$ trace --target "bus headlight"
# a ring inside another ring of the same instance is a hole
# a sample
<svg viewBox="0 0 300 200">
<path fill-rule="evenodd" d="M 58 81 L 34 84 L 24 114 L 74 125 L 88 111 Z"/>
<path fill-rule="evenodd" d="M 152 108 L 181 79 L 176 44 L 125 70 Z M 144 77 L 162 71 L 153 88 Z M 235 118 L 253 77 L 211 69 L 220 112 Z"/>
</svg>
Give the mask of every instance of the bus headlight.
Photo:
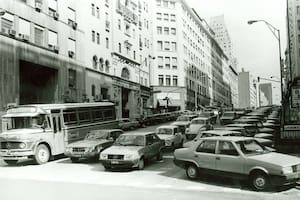
<svg viewBox="0 0 300 200">
<path fill-rule="evenodd" d="M 26 144 L 24 143 L 20 143 L 19 146 L 19 148 L 23 149 L 26 148 Z"/>
<path fill-rule="evenodd" d="M 108 154 L 101 153 L 100 155 L 100 159 L 103 160 L 104 160 L 108 159 Z"/>
<path fill-rule="evenodd" d="M 72 150 L 72 148 L 70 147 L 66 147 L 65 150 L 66 153 L 70 153 Z"/>
</svg>

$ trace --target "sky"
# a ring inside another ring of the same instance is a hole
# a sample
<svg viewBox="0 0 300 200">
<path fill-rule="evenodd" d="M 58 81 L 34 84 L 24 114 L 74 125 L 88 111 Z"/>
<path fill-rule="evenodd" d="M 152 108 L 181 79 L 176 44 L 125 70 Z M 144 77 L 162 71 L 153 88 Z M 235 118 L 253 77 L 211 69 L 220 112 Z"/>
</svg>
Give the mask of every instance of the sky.
<svg viewBox="0 0 300 200">
<path fill-rule="evenodd" d="M 280 30 L 281 47 L 282 51 L 282 56 L 284 59 L 284 52 L 287 44 L 286 11 L 286 0 L 186 0 L 189 6 L 195 9 L 199 15 L 208 22 L 210 17 L 221 15 L 224 15 L 226 25 L 232 41 L 234 54 L 237 58 L 239 63 L 239 71 L 243 68 L 253 74 L 254 78 L 258 76 L 265 78 L 270 78 L 270 76 L 280 77 L 279 58 L 279 49 L 278 40 L 274 37 L 272 33 L 264 23 L 257 23 L 250 25 L 246 24 L 248 20 L 253 20 L 258 19 L 267 21 L 275 27 Z M 275 102 L 279 102 L 280 96 L 280 84 L 276 83 L 273 83 L 273 99 Z"/>
</svg>

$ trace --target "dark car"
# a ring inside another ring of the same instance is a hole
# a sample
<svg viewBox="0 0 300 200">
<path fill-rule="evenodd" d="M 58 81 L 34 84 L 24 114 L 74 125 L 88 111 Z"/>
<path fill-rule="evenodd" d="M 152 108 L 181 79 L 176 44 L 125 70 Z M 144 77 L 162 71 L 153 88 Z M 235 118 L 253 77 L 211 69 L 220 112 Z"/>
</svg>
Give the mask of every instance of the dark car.
<svg viewBox="0 0 300 200">
<path fill-rule="evenodd" d="M 182 115 L 178 117 L 176 121 L 171 124 L 171 125 L 178 126 L 179 130 L 179 132 L 182 132 L 180 133 L 185 134 L 186 129 L 188 128 L 191 122 L 191 120 L 197 117 L 197 115 Z"/>
<path fill-rule="evenodd" d="M 85 158 L 92 159 L 96 161 L 99 159 L 100 152 L 107 148 L 111 146 L 118 137 L 122 134 L 123 134 L 123 131 L 119 129 L 105 129 L 101 130 L 94 130 L 89 132 L 83 140 L 72 143 L 67 146 L 65 150 L 65 155 L 69 157 L 70 157 L 71 161 L 74 162 L 78 162 L 80 158 Z"/>
<path fill-rule="evenodd" d="M 215 115 L 213 111 L 202 111 L 204 112 L 200 112 L 198 115 L 198 117 L 202 117 L 209 118 L 211 122 L 211 124 L 216 124 L 217 116 L 218 115 Z"/>
<path fill-rule="evenodd" d="M 224 112 L 222 116 L 220 118 L 220 123 L 223 125 L 233 123 L 233 119 L 234 121 L 238 116 L 235 111 L 227 111 L 225 112 Z"/>
<path fill-rule="evenodd" d="M 141 170 L 144 169 L 145 160 L 148 160 L 154 157 L 158 160 L 162 160 L 162 150 L 164 146 L 164 141 L 159 138 L 156 133 L 152 132 L 133 132 L 127 133 L 121 135 L 116 141 L 113 146 L 109 147 L 100 154 L 100 159 L 105 169 L 118 168 L 136 168 Z"/>
<path fill-rule="evenodd" d="M 255 137 L 254 136 L 257 132 L 258 134 L 258 130 L 257 126 L 251 124 L 243 123 L 238 123 L 236 124 L 229 124 L 225 126 L 228 127 L 240 127 L 246 129 L 246 133 L 249 134 L 245 136 Z"/>
</svg>

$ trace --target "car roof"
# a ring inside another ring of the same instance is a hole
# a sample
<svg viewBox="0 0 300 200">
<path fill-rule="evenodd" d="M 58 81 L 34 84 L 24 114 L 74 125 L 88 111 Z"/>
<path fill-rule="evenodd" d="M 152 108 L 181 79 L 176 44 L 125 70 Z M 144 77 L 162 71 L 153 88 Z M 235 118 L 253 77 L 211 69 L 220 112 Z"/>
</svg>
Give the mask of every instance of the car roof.
<svg viewBox="0 0 300 200">
<path fill-rule="evenodd" d="M 204 133 L 217 134 L 222 135 L 234 133 L 239 134 L 241 133 L 237 131 L 227 130 L 208 130 L 206 131 L 202 131 L 201 133 L 203 134 Z"/>
<path fill-rule="evenodd" d="M 151 134 L 155 134 L 155 132 L 127 132 L 121 135 L 138 135 L 145 136 Z"/>
<path fill-rule="evenodd" d="M 157 127 L 157 129 L 162 128 L 178 128 L 178 126 L 174 125 L 165 125 Z"/>
<path fill-rule="evenodd" d="M 224 126 L 226 127 L 222 127 L 214 128 L 214 130 L 244 130 L 244 128 L 242 127 L 233 127 L 227 126 L 229 127 Z"/>
<path fill-rule="evenodd" d="M 97 130 L 92 130 L 89 132 L 98 132 L 99 131 L 104 132 L 108 132 L 119 131 L 123 132 L 123 130 L 119 129 L 99 129 Z"/>
<path fill-rule="evenodd" d="M 228 124 L 225 126 L 232 127 L 253 127 L 256 125 L 250 124 L 244 123 L 246 124 L 242 123 L 240 124 Z"/>
<path fill-rule="evenodd" d="M 197 120 L 208 120 L 210 118 L 204 117 L 197 117 L 193 119 L 192 120 L 192 121 Z"/>
<path fill-rule="evenodd" d="M 212 136 L 214 137 L 201 138 L 201 140 L 218 140 L 227 141 L 231 141 L 235 142 L 240 141 L 255 140 L 255 139 L 251 137 L 235 136 L 225 136 L 221 137 L 217 136 Z"/>
</svg>

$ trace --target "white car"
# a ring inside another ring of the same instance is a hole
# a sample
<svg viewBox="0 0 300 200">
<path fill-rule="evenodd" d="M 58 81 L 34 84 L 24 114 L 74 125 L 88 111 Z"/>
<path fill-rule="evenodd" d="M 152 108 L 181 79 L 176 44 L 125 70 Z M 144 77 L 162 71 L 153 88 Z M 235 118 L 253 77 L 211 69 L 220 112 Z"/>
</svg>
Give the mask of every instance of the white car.
<svg viewBox="0 0 300 200">
<path fill-rule="evenodd" d="M 184 137 L 182 133 L 180 132 L 178 127 L 173 125 L 164 125 L 166 126 L 161 126 L 156 129 L 156 133 L 160 139 L 165 141 L 165 147 L 169 147 L 173 148 L 178 147 L 182 147 L 184 141 Z"/>
<path fill-rule="evenodd" d="M 199 117 L 192 119 L 192 120 L 190 124 L 189 128 L 187 128 L 185 132 L 186 138 L 187 140 L 191 140 L 195 138 L 199 132 L 208 130 L 212 130 L 213 128 L 213 127 L 210 122 L 210 119 L 205 117 Z"/>
</svg>

